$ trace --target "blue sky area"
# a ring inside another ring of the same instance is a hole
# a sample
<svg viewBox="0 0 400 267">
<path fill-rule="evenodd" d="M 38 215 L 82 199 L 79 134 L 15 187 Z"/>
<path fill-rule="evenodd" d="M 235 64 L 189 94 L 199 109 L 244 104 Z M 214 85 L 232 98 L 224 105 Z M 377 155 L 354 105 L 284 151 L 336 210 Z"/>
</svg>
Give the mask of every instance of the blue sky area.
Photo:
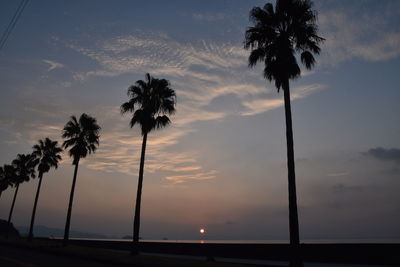
<svg viewBox="0 0 400 267">
<path fill-rule="evenodd" d="M 5 46 L 0 52 L 0 164 L 9 163 L 19 153 L 29 153 L 38 139 L 49 137 L 61 142 L 61 130 L 72 114 L 78 116 L 84 112 L 96 117 L 102 129 L 99 150 L 83 161 L 79 171 L 71 226 L 72 230 L 101 233 L 114 236 L 131 234 L 141 142 L 140 130 L 129 128 L 129 115 L 121 116 L 118 107 L 128 99 L 126 95 L 127 88 L 148 73 L 156 77 L 168 79 L 177 94 L 177 111 L 169 128 L 149 134 L 143 191 L 141 237 L 149 239 L 197 239 L 200 226 L 207 228 L 207 238 L 222 239 L 288 239 L 288 212 L 285 127 L 282 92 L 278 94 L 273 84 L 263 79 L 261 65 L 249 70 L 247 66 L 248 51 L 243 49 L 244 33 L 249 24 L 248 15 L 252 7 L 265 5 L 266 1 L 89 1 L 30 1 Z M 294 137 L 298 193 L 300 233 L 302 239 L 363 238 L 400 238 L 400 138 L 399 108 L 400 92 L 398 83 L 400 64 L 400 0 L 330 1 L 314 1 L 319 18 L 320 35 L 326 39 L 314 70 L 302 72 L 302 78 L 291 82 Z M 66 152 L 59 168 L 45 175 L 35 224 L 58 228 L 64 228 L 67 206 L 73 171 L 70 158 Z M 28 225 L 37 184 L 36 180 L 21 185 L 12 222 L 18 226 Z M 4 32 L 20 1 L 4 0 L 0 4 L 0 31 Z M 13 190 L 7 190 L 0 198 L 0 218 L 7 218 Z"/>
</svg>

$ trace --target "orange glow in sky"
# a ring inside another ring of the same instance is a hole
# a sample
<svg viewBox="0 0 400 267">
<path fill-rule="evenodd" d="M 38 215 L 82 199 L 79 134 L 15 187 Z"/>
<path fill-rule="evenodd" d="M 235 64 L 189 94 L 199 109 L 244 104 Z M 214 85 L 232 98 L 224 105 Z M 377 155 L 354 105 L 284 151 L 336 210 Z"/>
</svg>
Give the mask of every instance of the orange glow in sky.
<svg viewBox="0 0 400 267">
<path fill-rule="evenodd" d="M 199 230 L 200 234 L 204 234 L 205 232 L 205 230 L 206 229 L 202 228 Z"/>
</svg>

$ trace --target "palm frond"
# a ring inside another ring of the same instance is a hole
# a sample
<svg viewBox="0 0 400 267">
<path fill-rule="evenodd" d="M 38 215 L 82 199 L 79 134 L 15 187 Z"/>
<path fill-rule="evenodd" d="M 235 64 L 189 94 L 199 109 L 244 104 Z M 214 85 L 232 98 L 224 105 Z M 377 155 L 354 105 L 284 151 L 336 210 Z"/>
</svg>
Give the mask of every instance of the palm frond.
<svg viewBox="0 0 400 267">
<path fill-rule="evenodd" d="M 168 117 L 169 116 L 164 115 L 162 116 L 157 116 L 155 120 L 155 127 L 158 129 L 165 127 L 172 122 L 170 120 Z"/>
<path fill-rule="evenodd" d="M 145 76 L 145 81 L 141 80 L 136 81 L 135 85 L 129 87 L 128 90 L 129 101 L 122 104 L 121 107 L 121 113 L 132 112 L 132 117 L 130 121 L 130 127 L 133 127 L 137 124 L 141 126 L 142 134 L 149 133 L 151 130 L 161 128 L 161 124 L 158 124 L 156 116 L 161 116 L 173 114 L 175 112 L 176 98 L 175 91 L 171 88 L 168 80 L 164 79 L 159 79 L 152 77 L 148 72 Z"/>
<path fill-rule="evenodd" d="M 85 158 L 89 152 L 90 154 L 95 152 L 96 148 L 99 144 L 100 133 L 101 127 L 97 123 L 96 119 L 84 113 L 80 117 L 78 122 L 75 116 L 71 116 L 72 120 L 68 122 L 64 128 L 63 138 L 69 138 L 64 141 L 62 146 L 66 149 L 70 147 L 69 153 L 70 157 L 73 157 L 73 164 L 77 164 L 81 158 Z M 74 128 L 69 126 L 74 125 Z"/>
<path fill-rule="evenodd" d="M 49 138 L 45 138 L 45 140 L 39 140 L 37 144 L 33 146 L 34 150 L 34 156 L 36 161 L 36 165 L 38 165 L 38 171 L 42 174 L 48 172 L 52 167 L 57 168 L 58 166 L 58 162 L 62 159 L 60 155 L 62 148 L 58 146 L 58 141 L 53 141 Z M 67 147 L 72 144 L 67 142 L 68 144 L 65 146 Z"/>
<path fill-rule="evenodd" d="M 244 48 L 250 50 L 249 60 L 248 58 L 249 67 L 254 67 L 257 63 L 264 62 L 264 77 L 270 81 L 274 80 L 279 92 L 279 90 L 285 80 L 294 79 L 300 76 L 301 72 L 296 59 L 296 53 L 300 53 L 301 62 L 305 65 L 307 69 L 311 69 L 315 64 L 315 60 L 312 54 L 319 54 L 320 50 L 320 44 L 325 40 L 317 34 L 318 28 L 316 24 L 317 17 L 317 13 L 312 10 L 313 3 L 308 0 L 277 0 L 274 9 L 272 4 L 268 3 L 263 7 L 254 7 L 250 12 L 250 20 L 254 26 L 247 28 L 245 35 Z"/>
<path fill-rule="evenodd" d="M 305 51 L 301 53 L 301 59 L 302 63 L 306 66 L 306 68 L 310 70 L 314 66 L 315 62 L 315 61 L 314 57 L 310 51 Z"/>
</svg>

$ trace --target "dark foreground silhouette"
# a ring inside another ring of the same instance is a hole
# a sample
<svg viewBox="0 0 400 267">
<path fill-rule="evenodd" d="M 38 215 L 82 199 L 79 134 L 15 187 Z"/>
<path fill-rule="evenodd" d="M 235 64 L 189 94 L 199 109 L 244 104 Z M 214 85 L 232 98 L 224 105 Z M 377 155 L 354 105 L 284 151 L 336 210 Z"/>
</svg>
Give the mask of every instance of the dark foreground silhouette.
<svg viewBox="0 0 400 267">
<path fill-rule="evenodd" d="M 231 258 L 233 262 L 251 262 L 251 260 L 260 260 L 269 263 L 273 261 L 289 262 L 290 258 L 290 244 L 255 244 L 177 243 L 151 242 L 140 242 L 140 255 L 130 256 L 131 242 L 119 241 L 78 240 L 74 239 L 70 240 L 70 246 L 64 247 L 61 239 L 36 238 L 34 243 L 29 243 L 23 239 L 6 240 L 0 238 L 0 264 L 4 258 L 15 254 L 17 259 L 29 260 L 31 256 L 33 260 L 39 259 L 43 262 L 31 262 L 31 264 L 41 264 L 38 266 L 50 266 L 52 255 L 47 262 L 45 254 L 57 255 L 61 257 L 67 257 L 94 261 L 102 263 L 129 264 L 136 266 L 214 266 L 213 262 L 206 263 L 205 259 L 214 259 L 218 261 Z M 304 262 L 328 264 L 338 263 L 343 264 L 370 264 L 400 266 L 400 244 L 374 244 L 300 244 L 300 251 Z M 188 260 L 191 264 L 185 265 L 185 256 L 193 256 L 203 260 Z M 90 265 L 80 265 L 78 261 L 75 266 L 92 266 Z M 22 265 L 9 265 L 13 267 Z"/>
<path fill-rule="evenodd" d="M 173 254 L 197 256 L 217 257 L 266 260 L 289 261 L 291 258 L 291 248 L 289 244 L 244 244 L 182 243 L 146 242 L 140 242 L 140 252 L 150 253 Z M 400 244 L 374 244 L 300 244 L 300 253 L 304 261 L 313 262 L 368 264 L 377 264 L 400 265 Z M 129 251 L 131 248 L 129 242 L 119 241 L 74 240 L 70 240 L 71 244 L 83 246 Z"/>
<path fill-rule="evenodd" d="M 208 261 L 204 259 L 189 259 L 165 257 L 157 255 L 141 255 L 131 256 L 128 251 L 117 251 L 108 249 L 94 248 L 72 245 L 62 246 L 62 240 L 35 240 L 35 243 L 29 243 L 22 240 L 18 241 L 8 241 L 0 239 L 0 266 L 5 266 L 9 267 L 34 266 L 48 267 L 59 266 L 72 266 L 76 267 L 83 266 L 124 266 L 147 267 L 217 267 L 223 266 L 226 267 L 233 267 L 248 266 L 250 265 L 234 264 L 222 262 Z"/>
<path fill-rule="evenodd" d="M 8 236 L 11 237 L 20 237 L 20 235 L 18 231 L 13 225 L 12 223 L 8 223 L 7 221 L 0 219 L 0 236 L 6 236 L 8 232 Z"/>
<path fill-rule="evenodd" d="M 9 267 L 35 266 L 48 267 L 54 266 L 61 267 L 69 267 L 71 266 L 78 267 L 80 266 L 89 267 L 117 266 L 116 265 L 98 262 L 85 259 L 70 257 L 66 256 L 54 255 L 48 253 L 22 248 L 18 248 L 6 246 L 0 246 L 0 266 Z"/>
</svg>

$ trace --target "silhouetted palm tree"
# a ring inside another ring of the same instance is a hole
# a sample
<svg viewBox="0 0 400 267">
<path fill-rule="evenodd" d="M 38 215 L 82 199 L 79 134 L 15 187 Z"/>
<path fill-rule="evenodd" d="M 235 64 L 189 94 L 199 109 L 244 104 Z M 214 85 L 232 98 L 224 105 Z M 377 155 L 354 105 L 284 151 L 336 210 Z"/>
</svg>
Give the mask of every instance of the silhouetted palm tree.
<svg viewBox="0 0 400 267">
<path fill-rule="evenodd" d="M 1 196 L 3 191 L 7 190 L 8 188 L 9 187 L 13 185 L 11 179 L 12 175 L 9 174 L 11 174 L 13 169 L 12 165 L 6 165 L 6 164 L 2 167 L 0 167 L 0 198 Z"/>
<path fill-rule="evenodd" d="M 2 192 L 6 190 L 10 184 L 9 185 L 9 181 L 10 180 L 6 179 L 4 169 L 3 167 L 0 167 L 0 199 L 1 197 Z"/>
<path fill-rule="evenodd" d="M 130 99 L 121 105 L 121 112 L 126 113 L 128 112 L 133 113 L 130 123 L 131 129 L 134 125 L 139 124 L 141 128 L 141 132 L 143 137 L 141 153 L 139 173 L 137 193 L 134 220 L 132 255 L 138 254 L 139 239 L 140 217 L 141 200 L 144 166 L 147 136 L 152 130 L 162 128 L 166 126 L 171 122 L 167 115 L 172 115 L 175 111 L 175 106 L 176 98 L 175 91 L 170 86 L 169 81 L 162 79 L 158 79 L 154 78 L 147 73 L 145 81 L 141 80 L 136 81 L 135 85 L 130 86 L 127 93 Z"/>
<path fill-rule="evenodd" d="M 18 154 L 16 159 L 12 160 L 12 167 L 9 167 L 7 171 L 9 178 L 15 187 L 15 191 L 10 211 L 8 219 L 8 225 L 10 224 L 16 199 L 18 193 L 19 187 L 21 183 L 29 181 L 30 178 L 35 178 L 35 170 L 36 164 L 34 158 L 31 154 Z M 6 236 L 8 239 L 8 231 L 9 227 L 7 227 Z"/>
<path fill-rule="evenodd" d="M 317 16 L 316 12 L 312 10 L 313 3 L 308 0 L 276 0 L 275 10 L 271 3 L 267 3 L 263 8 L 255 7 L 250 11 L 250 19 L 254 25 L 246 30 L 244 47 L 251 50 L 249 58 L 249 66 L 252 67 L 261 62 L 265 64 L 264 71 L 264 77 L 270 81 L 274 80 L 278 91 L 281 87 L 284 92 L 284 96 L 286 123 L 287 153 L 288 163 L 289 197 L 289 207 L 290 241 L 293 252 L 293 258 L 297 258 L 299 242 L 299 232 L 296 195 L 294 154 L 289 82 L 289 80 L 300 76 L 301 71 L 296 59 L 296 54 L 300 52 L 300 59 L 307 69 L 311 69 L 315 63 L 314 54 L 319 54 L 320 50 L 319 45 L 324 39 L 316 35 L 318 28 L 316 24 Z M 297 260 L 292 260 L 290 265 L 303 265 Z"/>
<path fill-rule="evenodd" d="M 63 130 L 62 137 L 66 139 L 63 144 L 64 149 L 71 147 L 69 151 L 69 155 L 73 158 L 73 165 L 75 165 L 73 180 L 70 196 L 68 209 L 65 228 L 63 244 L 64 246 L 67 245 L 69 237 L 70 223 L 73 200 L 77 174 L 79 162 L 81 158 L 85 158 L 89 154 L 94 153 L 97 148 L 99 144 L 99 136 L 100 126 L 97 124 L 96 119 L 84 113 L 80 117 L 78 122 L 77 117 L 72 116 L 70 121 L 68 121 Z"/>
<path fill-rule="evenodd" d="M 60 152 L 61 154 L 62 150 L 58 145 L 58 141 L 53 141 L 48 138 L 44 140 L 39 140 L 37 144 L 33 146 L 33 151 L 32 155 L 34 156 L 37 161 L 38 165 L 38 176 L 39 180 L 36 194 L 33 209 L 28 237 L 28 241 L 32 241 L 33 235 L 33 229 L 36 211 L 37 204 L 40 192 L 43 174 L 49 171 L 51 167 L 58 168 L 58 163 L 61 159 Z"/>
</svg>

